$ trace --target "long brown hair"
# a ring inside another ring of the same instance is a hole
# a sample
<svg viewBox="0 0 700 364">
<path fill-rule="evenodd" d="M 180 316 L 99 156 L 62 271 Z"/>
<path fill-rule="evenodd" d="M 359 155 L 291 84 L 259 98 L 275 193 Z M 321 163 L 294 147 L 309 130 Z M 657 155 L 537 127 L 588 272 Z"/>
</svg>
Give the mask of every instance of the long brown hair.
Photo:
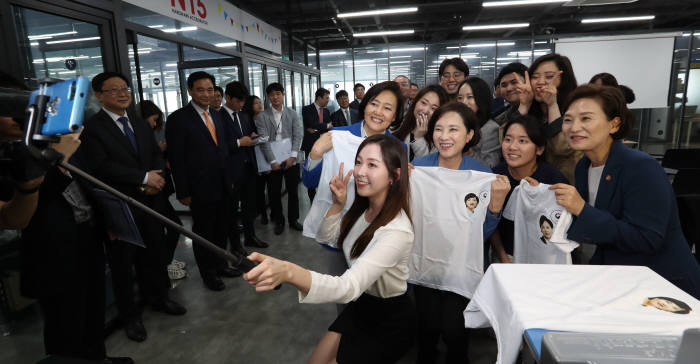
<svg viewBox="0 0 700 364">
<path fill-rule="evenodd" d="M 403 121 L 397 130 L 392 134 L 402 141 L 416 128 L 417 122 L 414 113 L 416 105 L 425 95 L 431 92 L 435 93 L 438 97 L 440 105 L 441 106 L 448 102 L 449 102 L 449 97 L 446 91 L 440 85 L 428 85 L 419 91 L 414 100 L 409 107 Z"/>
<path fill-rule="evenodd" d="M 408 162 L 405 147 L 398 139 L 382 134 L 367 137 L 360 145 L 356 154 L 356 158 L 365 146 L 372 144 L 378 144 L 381 150 L 384 163 L 393 182 L 389 188 L 386 199 L 380 212 L 354 243 L 350 254 L 351 258 L 357 258 L 362 254 L 372 239 L 376 230 L 390 222 L 404 210 L 408 217 L 411 218 L 409 197 L 410 193 L 410 186 L 408 178 Z M 347 213 L 342 218 L 338 245 L 341 250 L 343 243 L 349 232 L 356 222 L 369 207 L 369 199 L 358 194 L 356 189 L 354 201 Z M 398 168 L 401 173 L 395 173 Z"/>
</svg>

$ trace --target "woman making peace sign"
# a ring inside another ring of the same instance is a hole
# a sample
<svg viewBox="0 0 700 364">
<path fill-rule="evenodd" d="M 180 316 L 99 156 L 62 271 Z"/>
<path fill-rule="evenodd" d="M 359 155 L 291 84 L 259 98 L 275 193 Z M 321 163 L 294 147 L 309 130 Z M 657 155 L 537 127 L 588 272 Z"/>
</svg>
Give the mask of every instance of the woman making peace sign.
<svg viewBox="0 0 700 364">
<path fill-rule="evenodd" d="M 309 363 L 355 362 L 360 363 L 389 363 L 397 361 L 410 349 L 413 338 L 414 309 L 407 295 L 408 261 L 414 242 L 413 227 L 410 218 L 408 164 L 404 147 L 398 139 L 381 134 L 366 138 L 358 148 L 354 169 L 345 175 L 341 163 L 339 174 L 329 183 L 333 196 L 333 204 L 328 211 L 316 239 L 335 244 L 344 252 L 349 268 L 342 276 L 337 277 L 310 271 L 294 264 L 257 253 L 251 254 L 248 258 L 261 263 L 243 277 L 259 291 L 270 290 L 282 283 L 288 283 L 299 289 L 299 298 L 301 303 L 351 302 L 333 323 L 312 354 Z M 355 178 L 356 190 L 355 199 L 350 209 L 341 219 L 340 215 L 347 198 L 347 185 L 352 174 Z"/>
</svg>

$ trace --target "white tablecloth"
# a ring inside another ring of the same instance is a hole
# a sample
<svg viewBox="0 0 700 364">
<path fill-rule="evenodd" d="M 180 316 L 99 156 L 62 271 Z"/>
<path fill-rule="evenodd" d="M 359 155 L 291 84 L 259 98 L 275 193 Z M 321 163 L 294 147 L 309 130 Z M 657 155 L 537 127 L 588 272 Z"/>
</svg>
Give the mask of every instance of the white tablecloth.
<svg viewBox="0 0 700 364">
<path fill-rule="evenodd" d="M 686 328 L 700 328 L 700 302 L 646 267 L 628 266 L 507 264 L 492 264 L 486 272 L 464 314 L 466 326 L 470 328 L 493 327 L 498 341 L 498 363 L 512 363 L 516 361 L 524 330 L 534 328 L 580 332 L 630 333 L 680 336 Z M 677 314 L 642 305 L 645 298 L 660 296 L 674 298 L 687 303 L 693 310 L 688 314 Z"/>
</svg>

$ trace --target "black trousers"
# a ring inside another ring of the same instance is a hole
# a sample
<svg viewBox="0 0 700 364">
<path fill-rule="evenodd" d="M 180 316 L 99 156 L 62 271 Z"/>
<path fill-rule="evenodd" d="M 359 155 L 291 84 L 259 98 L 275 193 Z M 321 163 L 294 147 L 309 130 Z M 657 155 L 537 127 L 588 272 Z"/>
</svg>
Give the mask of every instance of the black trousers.
<svg viewBox="0 0 700 364">
<path fill-rule="evenodd" d="M 244 235 L 246 240 L 255 235 L 254 224 L 254 220 L 257 214 L 256 201 L 256 189 L 257 173 L 252 165 L 246 165 L 247 170 L 244 176 L 234 183 L 232 199 L 232 217 L 229 235 L 233 250 L 238 248 L 233 246 L 240 243 L 240 236 L 235 227 L 235 222 L 240 219 L 244 228 Z M 242 212 L 240 214 L 237 207 L 240 202 Z"/>
<path fill-rule="evenodd" d="M 274 171 L 270 173 L 269 195 L 271 212 L 271 220 L 279 223 L 284 221 L 284 216 L 282 212 L 282 203 L 281 199 L 282 179 L 284 178 L 285 187 L 287 191 L 287 218 L 290 223 L 298 221 L 299 215 L 299 209 L 298 186 L 300 179 L 300 170 L 299 165 L 295 165 L 284 170 Z"/>
<path fill-rule="evenodd" d="M 434 363 L 437 356 L 437 347 L 438 341 L 441 336 L 447 348 L 446 363 L 468 363 L 468 332 L 464 324 L 463 312 L 470 300 L 455 293 L 421 286 L 413 285 L 418 323 L 418 353 L 417 364 Z"/>
<path fill-rule="evenodd" d="M 165 248 L 163 229 L 162 225 L 154 218 L 137 209 L 131 209 L 135 221 L 146 247 L 142 248 L 123 241 L 114 241 L 107 243 L 107 257 L 111 269 L 115 296 L 120 319 L 125 322 L 140 316 L 140 310 L 136 304 L 134 289 L 134 277 L 131 267 L 135 268 L 136 278 L 141 296 L 146 302 L 157 302 L 166 298 L 170 287 L 170 283 L 168 275 Z"/>
<path fill-rule="evenodd" d="M 82 250 L 85 258 L 79 262 L 80 267 L 78 274 L 66 278 L 60 294 L 41 297 L 38 300 L 42 312 L 44 324 L 44 342 L 46 355 L 57 355 L 72 358 L 77 358 L 95 360 L 101 360 L 106 356 L 104 340 L 105 300 L 105 262 L 103 246 L 100 242 L 92 239 L 84 242 Z"/>
<path fill-rule="evenodd" d="M 220 248 L 225 249 L 228 235 L 231 224 L 231 207 L 230 196 L 226 195 L 217 201 L 207 201 L 205 202 L 193 200 L 190 206 L 193 222 L 193 231 L 199 235 L 210 241 Z M 225 260 L 202 246 L 195 243 L 193 246 L 194 255 L 202 277 L 215 275 L 217 270 L 224 268 L 227 264 Z"/>
<path fill-rule="evenodd" d="M 267 206 L 268 204 L 266 200 L 265 190 L 268 189 L 268 195 L 269 193 L 270 173 L 266 173 L 257 175 L 256 188 L 256 202 L 257 214 L 262 215 L 267 213 Z"/>
<path fill-rule="evenodd" d="M 172 228 L 164 227 L 165 233 L 164 237 L 165 245 L 164 249 L 166 265 L 171 263 L 180 237 L 180 233 Z M 168 199 L 164 197 L 161 203 L 161 208 L 160 213 L 174 222 L 180 225 L 183 224 L 174 208 Z"/>
</svg>

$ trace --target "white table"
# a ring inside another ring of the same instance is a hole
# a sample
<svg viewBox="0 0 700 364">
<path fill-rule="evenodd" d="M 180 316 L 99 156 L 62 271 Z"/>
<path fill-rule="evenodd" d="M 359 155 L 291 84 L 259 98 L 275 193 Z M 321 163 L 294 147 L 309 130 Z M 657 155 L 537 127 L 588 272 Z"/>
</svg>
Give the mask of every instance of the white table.
<svg viewBox="0 0 700 364">
<path fill-rule="evenodd" d="M 493 327 L 498 341 L 498 363 L 515 363 L 522 340 L 524 330 L 534 328 L 580 332 L 627 333 L 681 336 L 686 328 L 700 328 L 700 302 L 646 267 L 632 266 L 506 264 L 492 264 L 486 272 L 464 314 L 466 326 L 472 328 Z M 671 297 L 687 303 L 693 310 L 688 314 L 677 314 L 642 305 L 646 297 Z"/>
</svg>

